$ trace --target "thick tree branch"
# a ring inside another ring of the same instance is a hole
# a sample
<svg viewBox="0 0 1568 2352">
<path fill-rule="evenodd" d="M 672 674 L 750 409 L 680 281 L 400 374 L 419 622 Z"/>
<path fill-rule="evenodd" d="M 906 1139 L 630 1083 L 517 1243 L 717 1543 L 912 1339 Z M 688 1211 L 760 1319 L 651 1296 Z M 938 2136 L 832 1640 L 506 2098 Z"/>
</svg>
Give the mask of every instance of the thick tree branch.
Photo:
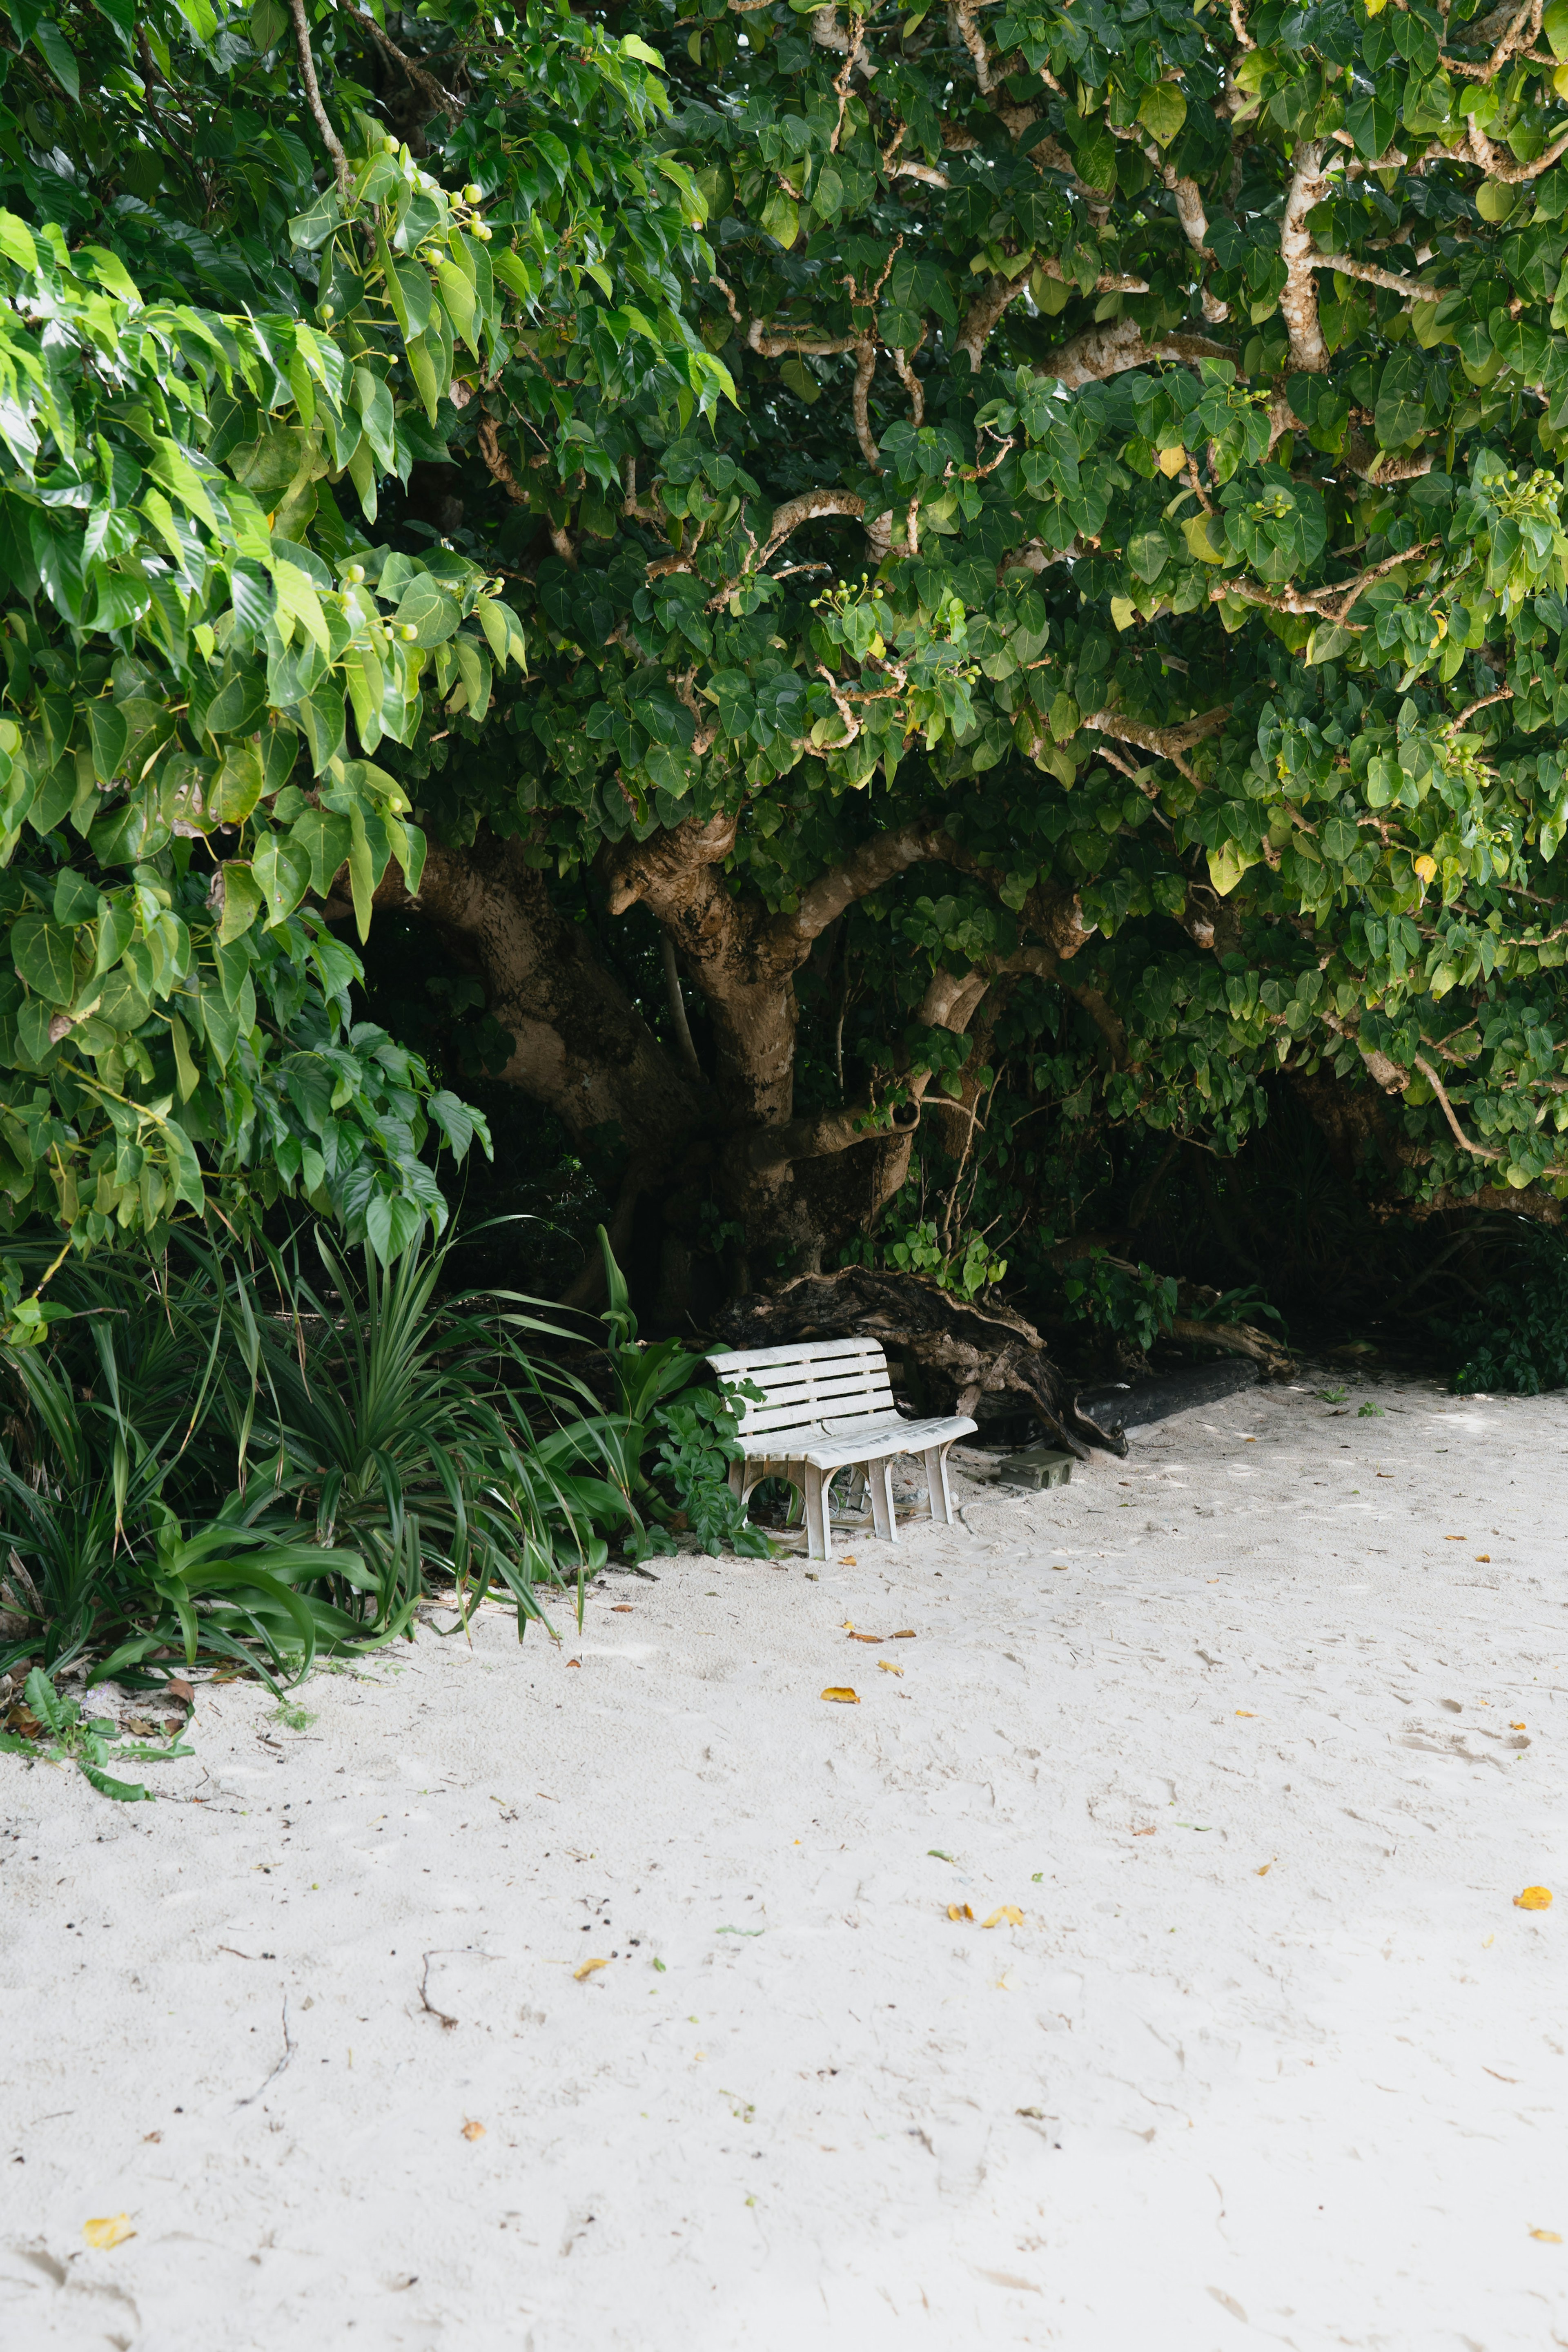
<svg viewBox="0 0 1568 2352">
<path fill-rule="evenodd" d="M 1297 145 L 1281 228 L 1281 251 L 1288 278 L 1279 303 L 1289 331 L 1291 364 L 1308 373 L 1326 373 L 1331 357 L 1319 321 L 1317 291 L 1312 274 L 1315 257 L 1307 222 L 1309 214 L 1329 194 L 1329 185 L 1322 170 L 1323 142 L 1305 139 Z"/>
<path fill-rule="evenodd" d="M 1146 341 L 1137 320 L 1124 317 L 1096 324 L 1034 364 L 1037 373 L 1054 377 L 1070 392 L 1126 371 L 1153 364 L 1160 360 L 1179 361 L 1194 364 L 1205 357 L 1237 361 L 1236 350 L 1201 337 L 1159 331 Z"/>
<path fill-rule="evenodd" d="M 1440 302 L 1453 289 L 1447 287 L 1428 287 L 1420 282 L 1343 254 L 1324 254 L 1314 252 L 1308 257 L 1306 266 L 1312 269 L 1331 268 L 1340 274 L 1401 294 L 1412 301 Z"/>
</svg>

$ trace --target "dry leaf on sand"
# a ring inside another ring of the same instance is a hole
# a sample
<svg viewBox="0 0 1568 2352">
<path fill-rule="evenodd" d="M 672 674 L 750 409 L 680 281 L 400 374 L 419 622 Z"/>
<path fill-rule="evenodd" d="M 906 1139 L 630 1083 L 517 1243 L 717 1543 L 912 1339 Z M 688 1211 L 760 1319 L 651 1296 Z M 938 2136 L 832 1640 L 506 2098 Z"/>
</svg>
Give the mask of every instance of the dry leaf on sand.
<svg viewBox="0 0 1568 2352">
<path fill-rule="evenodd" d="M 1268 1874 L 1272 1866 L 1272 1862 L 1258 1867 L 1255 1874 L 1261 1876 Z"/>
<path fill-rule="evenodd" d="M 901 1666 L 893 1662 L 885 1661 L 877 1662 L 880 1670 L 895 1675 L 902 1676 L 904 1671 Z"/>
<path fill-rule="evenodd" d="M 849 1686 L 828 1686 L 821 1695 L 824 1701 L 845 1704 L 859 1704 L 860 1700 L 856 1692 Z"/>
<path fill-rule="evenodd" d="M 973 1922 L 974 1915 L 971 1907 L 967 1904 L 954 1904 L 947 1906 L 947 1916 L 950 1920 Z"/>
<path fill-rule="evenodd" d="M 574 1980 L 582 1981 L 595 1972 L 606 1969 L 610 1963 L 603 1958 L 589 1958 L 574 1970 Z"/>
<path fill-rule="evenodd" d="M 1543 1911 L 1551 1906 L 1553 1899 L 1552 1891 L 1544 1886 L 1532 1885 L 1528 1886 L 1513 1898 L 1514 1906 L 1531 1911 Z"/>
<path fill-rule="evenodd" d="M 462 2136 L 471 2144 L 486 2135 L 486 2126 L 475 2119 L 467 2119 L 462 2127 Z"/>
<path fill-rule="evenodd" d="M 1528 2232 L 1533 2240 L 1552 2244 L 1560 2244 L 1563 2242 L 1561 2234 L 1552 2231 L 1535 2227 Z"/>
<path fill-rule="evenodd" d="M 1256 1719 L 1252 1710 L 1237 1709 L 1235 1712 L 1238 1717 L 1249 1719 Z"/>
<path fill-rule="evenodd" d="M 99 2250 L 111 2250 L 136 2234 L 129 2215 L 122 2212 L 113 2216 L 90 2219 L 84 2225 L 83 2235 L 89 2245 Z"/>
<path fill-rule="evenodd" d="M 1024 1923 L 1024 1917 L 1020 1909 L 1014 1906 L 1006 1905 L 999 1907 L 982 1923 L 985 1928 L 994 1928 L 1003 1924 L 1020 1926 Z"/>
<path fill-rule="evenodd" d="M 915 1629 L 902 1629 L 894 1633 L 890 1638 L 894 1639 L 913 1639 L 917 1637 Z"/>
<path fill-rule="evenodd" d="M 851 1632 L 849 1638 L 863 1643 L 880 1644 L 884 1638 L 857 1632 Z"/>
</svg>

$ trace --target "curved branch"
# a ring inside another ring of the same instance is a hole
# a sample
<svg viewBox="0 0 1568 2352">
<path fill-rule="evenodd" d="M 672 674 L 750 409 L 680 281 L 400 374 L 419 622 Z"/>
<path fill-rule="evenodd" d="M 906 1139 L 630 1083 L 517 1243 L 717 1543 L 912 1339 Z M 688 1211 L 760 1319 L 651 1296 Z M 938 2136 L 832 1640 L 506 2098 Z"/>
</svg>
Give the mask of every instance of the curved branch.
<svg viewBox="0 0 1568 2352">
<path fill-rule="evenodd" d="M 347 0 L 346 11 L 371 37 L 379 47 L 400 67 L 407 79 L 425 101 L 433 117 L 437 114 L 457 115 L 461 103 L 425 68 L 396 45 L 368 12 Z"/>
<path fill-rule="evenodd" d="M 761 569 L 783 542 L 797 530 L 811 520 L 832 517 L 858 519 L 864 515 L 865 501 L 862 496 L 845 490 L 824 488 L 801 493 L 775 508 L 768 537 L 758 555 L 755 568 Z"/>
<path fill-rule="evenodd" d="M 1467 1137 L 1459 1124 L 1448 1097 L 1434 1068 L 1421 1055 L 1412 1056 L 1415 1066 L 1431 1087 L 1440 1106 L 1456 1141 L 1463 1150 L 1474 1156 L 1490 1162 L 1500 1162 L 1508 1156 L 1502 1151 L 1479 1145 Z"/>
<path fill-rule="evenodd" d="M 1056 377 L 1069 392 L 1125 371 L 1145 366 L 1162 359 L 1195 363 L 1205 357 L 1237 361 L 1236 350 L 1202 337 L 1176 333 L 1158 333 L 1146 341 L 1137 320 L 1123 317 L 1090 328 L 1054 352 L 1033 363 L 1037 373 Z"/>
<path fill-rule="evenodd" d="M 340 195 L 347 197 L 351 182 L 344 149 L 327 114 L 319 91 L 304 0 L 288 0 L 289 11 L 294 25 L 301 68 L 308 106 L 319 134 L 333 163 Z"/>
</svg>

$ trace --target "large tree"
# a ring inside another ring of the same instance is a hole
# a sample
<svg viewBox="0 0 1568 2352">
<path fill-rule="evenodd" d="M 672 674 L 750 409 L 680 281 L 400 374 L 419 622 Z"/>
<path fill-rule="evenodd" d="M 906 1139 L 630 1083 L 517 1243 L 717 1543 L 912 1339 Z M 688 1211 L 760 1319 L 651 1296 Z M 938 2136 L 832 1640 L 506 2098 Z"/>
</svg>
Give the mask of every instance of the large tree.
<svg viewBox="0 0 1568 2352">
<path fill-rule="evenodd" d="M 1281 1071 L 1396 1202 L 1540 1203 L 1568 1194 L 1562 905 L 1568 584 L 1557 457 L 1568 433 L 1568 344 L 1557 295 L 1568 208 L 1568 4 L 1198 6 L 1165 0 L 866 13 L 749 0 L 483 13 L 444 0 L 406 17 L 261 0 L 248 16 L 124 5 L 12 21 L 0 353 L 10 673 L 5 744 L 9 1197 L 62 1213 L 79 1234 L 298 1183 L 397 1241 L 429 1201 L 422 1104 L 461 1141 L 462 1108 L 345 1012 L 346 954 L 319 921 L 400 901 L 436 928 L 479 982 L 505 1076 L 619 1165 L 621 1235 L 640 1224 L 669 1307 L 831 1263 L 902 1191 L 934 1125 L 952 1165 L 985 1150 L 1024 1170 L 1023 1115 L 1156 1129 L 1233 1150 Z M 631 908 L 657 924 L 668 994 L 656 1004 L 616 942 Z M 951 1195 L 929 1247 L 978 1265 Z"/>
</svg>

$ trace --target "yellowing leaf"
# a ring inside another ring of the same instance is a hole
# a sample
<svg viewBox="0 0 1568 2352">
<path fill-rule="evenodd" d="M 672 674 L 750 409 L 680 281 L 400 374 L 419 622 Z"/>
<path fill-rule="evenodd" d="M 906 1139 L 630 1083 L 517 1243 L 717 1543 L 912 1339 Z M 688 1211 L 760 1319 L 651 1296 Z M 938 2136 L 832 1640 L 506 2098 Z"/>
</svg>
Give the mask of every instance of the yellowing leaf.
<svg viewBox="0 0 1568 2352">
<path fill-rule="evenodd" d="M 899 1665 L 890 1661 L 877 1661 L 879 1670 L 896 1675 L 902 1676 L 904 1669 Z"/>
<path fill-rule="evenodd" d="M 1258 854 L 1249 852 L 1238 843 L 1227 841 L 1218 847 L 1208 849 L 1207 860 L 1211 884 L 1219 896 L 1225 896 L 1234 889 L 1248 868 L 1258 862 Z"/>
<path fill-rule="evenodd" d="M 1127 598 L 1113 595 L 1111 599 L 1111 610 L 1113 621 L 1118 632 L 1124 632 L 1132 626 L 1137 616 L 1135 605 Z"/>
<path fill-rule="evenodd" d="M 1167 478 L 1173 478 L 1184 467 L 1187 454 L 1184 446 L 1178 445 L 1175 447 L 1161 449 L 1157 454 L 1157 463 L 1162 473 Z"/>
<path fill-rule="evenodd" d="M 1514 1906 L 1530 1911 L 1543 1911 L 1551 1906 L 1553 1897 L 1551 1890 L 1543 1886 L 1528 1886 L 1513 1898 Z"/>
<path fill-rule="evenodd" d="M 129 2215 L 122 2212 L 113 2216 L 90 2219 L 84 2225 L 83 2235 L 89 2245 L 99 2250 L 111 2250 L 136 2234 Z"/>
<path fill-rule="evenodd" d="M 1024 1925 L 1023 1913 L 1016 1906 L 1008 1905 L 999 1907 L 987 1919 L 982 1923 L 985 1928 L 994 1928 L 1004 1923 L 1015 1926 Z"/>
<path fill-rule="evenodd" d="M 973 1921 L 974 1916 L 972 1909 L 967 1904 L 954 1904 L 947 1906 L 947 1916 L 954 1921 Z"/>
<path fill-rule="evenodd" d="M 1435 878 L 1437 871 L 1437 861 L 1428 855 L 1423 854 L 1413 861 L 1414 870 L 1424 883 L 1428 883 Z"/>
<path fill-rule="evenodd" d="M 608 1967 L 609 1963 L 604 1958 L 589 1958 L 574 1972 L 575 1980 L 581 1981 L 595 1972 Z"/>
<path fill-rule="evenodd" d="M 471 2144 L 486 2135 L 486 2128 L 483 2124 L 474 2119 L 467 2119 L 462 2127 L 462 2136 Z"/>
<path fill-rule="evenodd" d="M 821 1697 L 824 1701 L 844 1704 L 860 1704 L 858 1694 L 850 1686 L 829 1686 L 822 1691 Z"/>
</svg>

